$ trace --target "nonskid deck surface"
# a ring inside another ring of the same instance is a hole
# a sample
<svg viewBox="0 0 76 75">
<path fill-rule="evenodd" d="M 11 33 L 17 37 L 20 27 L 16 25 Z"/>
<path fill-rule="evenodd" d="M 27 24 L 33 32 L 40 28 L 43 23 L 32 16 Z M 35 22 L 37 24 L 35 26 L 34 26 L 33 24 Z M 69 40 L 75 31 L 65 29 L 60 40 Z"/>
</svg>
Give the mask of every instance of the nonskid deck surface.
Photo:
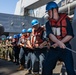
<svg viewBox="0 0 76 75">
<path fill-rule="evenodd" d="M 7 61 L 3 59 L 0 59 L 0 75 L 27 75 L 25 74 L 29 72 L 25 69 L 20 71 L 17 70 L 19 66 L 20 65 L 17 65 L 14 63 L 10 61 Z M 60 66 L 56 66 L 56 69 L 54 69 L 54 75 L 59 75 L 59 72 L 61 65 Z M 40 75 L 36 73 L 34 74 L 27 74 L 30 75 Z"/>
</svg>

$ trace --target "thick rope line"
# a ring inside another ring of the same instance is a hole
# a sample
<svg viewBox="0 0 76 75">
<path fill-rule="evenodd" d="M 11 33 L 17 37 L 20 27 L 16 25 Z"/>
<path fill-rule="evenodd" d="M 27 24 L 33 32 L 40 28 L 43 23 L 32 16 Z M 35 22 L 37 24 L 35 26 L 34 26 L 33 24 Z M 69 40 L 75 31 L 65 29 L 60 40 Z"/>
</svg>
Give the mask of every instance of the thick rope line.
<svg viewBox="0 0 76 75">
<path fill-rule="evenodd" d="M 74 51 L 74 50 L 67 47 L 66 48 L 66 49 L 74 53 L 76 53 L 76 51 Z"/>
</svg>

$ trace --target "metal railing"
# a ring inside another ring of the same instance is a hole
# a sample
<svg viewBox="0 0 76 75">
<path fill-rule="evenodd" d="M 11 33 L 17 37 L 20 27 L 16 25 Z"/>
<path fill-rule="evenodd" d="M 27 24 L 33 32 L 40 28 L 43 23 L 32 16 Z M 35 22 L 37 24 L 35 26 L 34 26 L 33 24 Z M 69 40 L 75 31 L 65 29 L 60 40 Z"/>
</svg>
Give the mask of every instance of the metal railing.
<svg viewBox="0 0 76 75">
<path fill-rule="evenodd" d="M 65 5 L 73 2 L 76 1 L 76 0 L 63 0 L 65 1 L 61 1 L 59 5 L 61 5 L 59 7 L 65 6 Z"/>
</svg>

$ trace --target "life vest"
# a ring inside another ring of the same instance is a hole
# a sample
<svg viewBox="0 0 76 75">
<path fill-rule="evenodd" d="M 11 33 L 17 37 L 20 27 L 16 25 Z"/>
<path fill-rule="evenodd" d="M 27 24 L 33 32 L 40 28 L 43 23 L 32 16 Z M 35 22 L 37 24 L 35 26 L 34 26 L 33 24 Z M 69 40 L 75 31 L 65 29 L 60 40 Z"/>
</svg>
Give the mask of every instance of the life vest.
<svg viewBox="0 0 76 75">
<path fill-rule="evenodd" d="M 44 28 L 43 27 L 39 27 L 38 29 L 33 31 L 32 34 L 32 42 L 31 42 L 33 46 L 36 44 L 40 45 L 43 41 L 42 38 L 44 30 Z"/>
<path fill-rule="evenodd" d="M 28 42 L 29 40 L 31 44 L 31 38 L 32 37 L 28 36 L 26 38 L 26 48 L 27 48 L 31 49 L 30 48 L 28 44 Z"/>
<path fill-rule="evenodd" d="M 27 37 L 28 38 L 27 34 L 26 36 L 21 36 L 20 41 L 22 44 L 25 44 L 26 42 Z"/>
<path fill-rule="evenodd" d="M 49 22 L 52 28 L 52 30 L 54 34 L 57 38 L 57 39 L 62 40 L 67 34 L 67 28 L 66 30 L 67 26 L 66 18 L 71 19 L 65 14 L 59 14 L 60 17 L 58 21 L 57 21 L 53 19 L 49 19 Z"/>
</svg>

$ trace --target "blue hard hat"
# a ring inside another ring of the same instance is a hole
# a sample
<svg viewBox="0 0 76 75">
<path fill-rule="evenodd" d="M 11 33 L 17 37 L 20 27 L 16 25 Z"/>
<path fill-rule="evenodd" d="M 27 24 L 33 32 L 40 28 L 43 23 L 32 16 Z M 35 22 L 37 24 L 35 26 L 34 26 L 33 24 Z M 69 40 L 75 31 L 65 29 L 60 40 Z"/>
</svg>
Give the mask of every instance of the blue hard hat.
<svg viewBox="0 0 76 75">
<path fill-rule="evenodd" d="M 30 28 L 26 31 L 29 33 L 33 32 L 32 31 L 32 28 Z"/>
<path fill-rule="evenodd" d="M 17 37 L 20 38 L 20 34 L 17 34 Z"/>
<path fill-rule="evenodd" d="M 7 36 L 7 39 L 9 39 L 9 36 Z"/>
<path fill-rule="evenodd" d="M 58 5 L 54 2 L 49 2 L 48 4 L 47 2 L 46 8 L 46 12 L 55 8 L 58 8 Z"/>
<path fill-rule="evenodd" d="M 10 41 L 12 38 L 12 36 L 9 36 Z"/>
<path fill-rule="evenodd" d="M 22 33 L 20 33 L 19 35 L 21 38 L 22 34 Z"/>
<path fill-rule="evenodd" d="M 22 29 L 22 34 L 26 33 L 28 31 L 26 29 Z"/>
<path fill-rule="evenodd" d="M 18 36 L 16 35 L 14 35 L 13 38 L 18 38 Z"/>
<path fill-rule="evenodd" d="M 35 20 L 32 20 L 31 24 L 33 25 L 31 26 L 34 26 L 40 23 L 39 22 L 37 19 L 33 19 Z"/>
</svg>

